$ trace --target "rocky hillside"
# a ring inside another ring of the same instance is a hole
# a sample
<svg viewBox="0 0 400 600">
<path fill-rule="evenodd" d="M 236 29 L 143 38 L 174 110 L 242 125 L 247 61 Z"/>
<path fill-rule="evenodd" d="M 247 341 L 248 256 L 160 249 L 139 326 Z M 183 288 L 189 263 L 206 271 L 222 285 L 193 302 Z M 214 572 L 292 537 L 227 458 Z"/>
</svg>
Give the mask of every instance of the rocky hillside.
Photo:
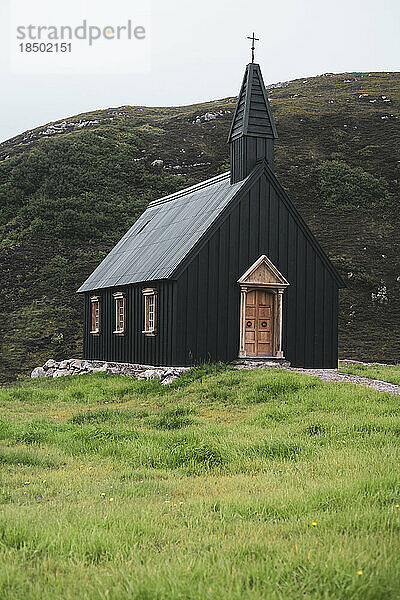
<svg viewBox="0 0 400 600">
<path fill-rule="evenodd" d="M 227 135 L 235 104 L 234 97 L 212 102 L 176 108 L 151 108 L 128 106 L 91 112 L 32 130 L 0 144 L 0 380 L 12 379 L 51 357 L 58 359 L 81 354 L 82 300 L 74 291 L 153 199 L 228 169 Z M 279 134 L 276 149 L 276 173 L 349 286 L 340 293 L 340 353 L 342 357 L 391 362 L 400 360 L 400 283 L 399 154 L 400 73 L 348 73 L 301 79 L 269 87 L 269 95 Z"/>
</svg>

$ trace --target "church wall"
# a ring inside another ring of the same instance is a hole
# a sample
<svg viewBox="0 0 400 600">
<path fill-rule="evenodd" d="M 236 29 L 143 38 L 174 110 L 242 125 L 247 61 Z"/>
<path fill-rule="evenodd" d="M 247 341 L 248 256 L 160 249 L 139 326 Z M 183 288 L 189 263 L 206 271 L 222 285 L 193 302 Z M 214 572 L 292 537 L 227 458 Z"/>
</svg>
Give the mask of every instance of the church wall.
<svg viewBox="0 0 400 600">
<path fill-rule="evenodd" d="M 100 290 L 85 294 L 85 320 L 84 343 L 84 358 L 91 359 L 136 363 L 163 366 L 172 366 L 172 344 L 174 323 L 173 310 L 174 282 L 170 281 L 163 282 L 151 282 L 138 285 L 124 286 Z M 141 290 L 147 287 L 153 287 L 158 289 L 158 307 L 157 311 L 158 323 L 157 335 L 153 336 L 147 336 L 142 333 L 144 326 L 144 298 Z M 124 335 L 114 334 L 115 324 L 115 311 L 113 294 L 117 291 L 125 292 L 126 302 L 126 327 Z M 99 296 L 101 305 L 101 320 L 100 331 L 98 335 L 90 333 L 90 298 L 93 294 Z"/>
</svg>

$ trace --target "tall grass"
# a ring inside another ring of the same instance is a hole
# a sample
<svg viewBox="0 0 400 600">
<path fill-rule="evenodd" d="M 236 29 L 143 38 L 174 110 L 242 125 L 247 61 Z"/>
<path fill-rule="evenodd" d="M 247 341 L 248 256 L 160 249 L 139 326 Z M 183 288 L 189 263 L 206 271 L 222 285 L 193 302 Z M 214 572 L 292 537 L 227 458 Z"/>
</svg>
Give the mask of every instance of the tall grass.
<svg viewBox="0 0 400 600">
<path fill-rule="evenodd" d="M 0 421 L 0 598 L 7 600 L 199 599 L 383 599 L 399 598 L 400 589 L 399 561 L 400 555 L 400 418 L 398 397 L 343 383 L 324 383 L 314 378 L 280 370 L 240 372 L 218 365 L 194 369 L 170 386 L 101 374 L 21 383 L 0 390 L 2 414 Z"/>
<path fill-rule="evenodd" d="M 344 363 L 340 365 L 340 372 L 347 373 L 392 383 L 400 386 L 400 364 L 392 365 L 353 365 Z"/>
</svg>

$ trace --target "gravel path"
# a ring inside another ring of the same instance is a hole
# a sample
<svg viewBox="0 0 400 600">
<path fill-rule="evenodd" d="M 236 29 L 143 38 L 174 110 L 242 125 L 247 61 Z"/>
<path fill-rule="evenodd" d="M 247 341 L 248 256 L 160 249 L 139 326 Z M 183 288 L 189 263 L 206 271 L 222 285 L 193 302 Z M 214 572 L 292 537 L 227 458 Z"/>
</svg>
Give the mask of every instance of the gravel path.
<svg viewBox="0 0 400 600">
<path fill-rule="evenodd" d="M 334 369 L 307 369 L 286 367 L 288 370 L 315 376 L 325 381 L 332 381 L 347 382 L 371 388 L 380 391 L 400 396 L 400 385 L 398 385 L 382 381 L 359 376 L 350 374 L 341 373 Z"/>
</svg>

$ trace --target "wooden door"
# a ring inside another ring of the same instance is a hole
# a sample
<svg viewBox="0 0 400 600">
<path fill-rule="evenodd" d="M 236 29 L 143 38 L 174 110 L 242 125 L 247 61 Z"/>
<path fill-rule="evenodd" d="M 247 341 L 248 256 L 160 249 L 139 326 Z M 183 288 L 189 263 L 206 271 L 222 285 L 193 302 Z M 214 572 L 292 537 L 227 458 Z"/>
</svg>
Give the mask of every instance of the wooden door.
<svg viewBox="0 0 400 600">
<path fill-rule="evenodd" d="M 245 338 L 245 346 L 246 356 L 273 356 L 273 323 L 274 301 L 274 295 L 268 291 L 260 289 L 247 292 L 246 297 L 245 324 L 244 322 Z"/>
</svg>

